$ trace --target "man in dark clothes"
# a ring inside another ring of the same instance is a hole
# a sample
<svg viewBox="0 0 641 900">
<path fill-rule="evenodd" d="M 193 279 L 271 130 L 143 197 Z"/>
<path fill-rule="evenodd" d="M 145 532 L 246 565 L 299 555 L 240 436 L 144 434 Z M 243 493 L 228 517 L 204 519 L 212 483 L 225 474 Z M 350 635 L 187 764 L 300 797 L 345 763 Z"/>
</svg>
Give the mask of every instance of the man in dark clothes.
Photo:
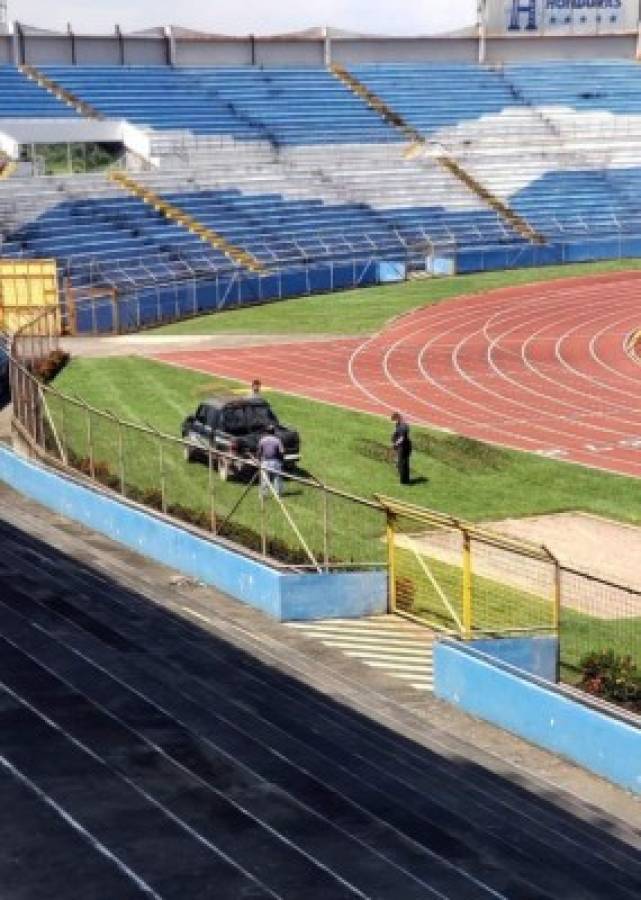
<svg viewBox="0 0 641 900">
<path fill-rule="evenodd" d="M 391 441 L 393 450 L 396 456 L 397 466 L 401 484 L 410 484 L 410 478 L 409 466 L 412 447 L 409 431 L 409 427 L 399 412 L 392 413 L 391 419 L 395 424 L 395 430 L 392 436 Z"/>
</svg>

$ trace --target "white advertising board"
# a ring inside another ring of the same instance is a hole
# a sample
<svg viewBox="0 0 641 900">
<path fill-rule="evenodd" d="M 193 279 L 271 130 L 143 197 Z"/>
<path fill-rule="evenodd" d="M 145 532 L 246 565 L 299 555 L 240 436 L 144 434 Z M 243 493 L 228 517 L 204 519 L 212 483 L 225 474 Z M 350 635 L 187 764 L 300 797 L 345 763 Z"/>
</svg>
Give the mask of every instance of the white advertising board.
<svg viewBox="0 0 641 900">
<path fill-rule="evenodd" d="M 582 35 L 617 34 L 637 31 L 639 19 L 639 0 L 486 0 L 482 7 L 488 35 L 515 35 L 519 33 L 532 36 Z"/>
</svg>

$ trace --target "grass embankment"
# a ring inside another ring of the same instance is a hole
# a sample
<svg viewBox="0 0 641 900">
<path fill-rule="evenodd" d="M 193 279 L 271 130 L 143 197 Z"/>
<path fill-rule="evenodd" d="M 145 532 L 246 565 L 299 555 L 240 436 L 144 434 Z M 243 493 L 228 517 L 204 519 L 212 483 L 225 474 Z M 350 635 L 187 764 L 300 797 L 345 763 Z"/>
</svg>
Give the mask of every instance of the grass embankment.
<svg viewBox="0 0 641 900">
<path fill-rule="evenodd" d="M 549 281 L 555 279 L 637 269 L 641 268 L 641 260 L 613 260 L 603 262 L 495 272 L 407 282 L 400 284 L 374 287 L 300 298 L 202 316 L 160 327 L 154 332 L 165 334 L 201 335 L 230 333 L 347 334 L 363 334 L 377 331 L 392 317 L 420 307 L 465 294 L 478 293 L 502 287 Z"/>
<path fill-rule="evenodd" d="M 281 419 L 299 429 L 302 436 L 302 467 L 329 485 L 366 497 L 379 493 L 400 496 L 411 502 L 474 521 L 486 521 L 579 509 L 634 523 L 641 523 L 641 481 L 479 443 L 470 439 L 419 428 L 412 429 L 415 451 L 412 461 L 413 486 L 400 488 L 395 470 L 386 457 L 392 427 L 385 419 L 269 391 L 267 395 Z M 235 383 L 139 358 L 76 359 L 55 379 L 55 387 L 134 422 L 146 422 L 163 432 L 178 436 L 183 417 L 194 410 L 200 399 L 217 391 L 234 388 Z M 186 467 L 191 476 L 201 467 Z M 78 439 L 84 440 L 84 430 Z"/>
</svg>

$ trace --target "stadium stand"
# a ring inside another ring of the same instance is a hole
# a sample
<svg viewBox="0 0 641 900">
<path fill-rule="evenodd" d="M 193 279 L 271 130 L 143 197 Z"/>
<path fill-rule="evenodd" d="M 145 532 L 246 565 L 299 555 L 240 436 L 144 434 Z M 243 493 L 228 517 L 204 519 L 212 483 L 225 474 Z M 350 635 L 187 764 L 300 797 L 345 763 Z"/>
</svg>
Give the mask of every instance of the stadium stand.
<svg viewBox="0 0 641 900">
<path fill-rule="evenodd" d="M 400 704 L 401 691 L 378 676 L 373 687 L 357 679 L 355 665 L 236 604 L 224 596 L 169 585 L 167 571 L 57 516 L 47 515 L 3 486 L 0 490 L 0 582 L 0 667 L 4 729 L 0 729 L 5 819 L 0 875 L 5 896 L 67 897 L 72 876 L 83 897 L 249 898 L 418 898 L 563 897 L 622 900 L 638 896 L 641 882 L 638 835 L 624 817 L 634 801 L 600 790 L 598 812 L 577 794 L 555 788 L 563 762 L 555 761 L 555 780 L 525 745 L 489 752 L 476 745 L 474 728 L 461 737 L 424 717 L 429 700 L 415 713 Z"/>
<path fill-rule="evenodd" d="M 23 190 L 20 211 L 22 221 L 2 246 L 3 256 L 54 256 L 61 262 L 75 284 L 108 283 L 120 287 L 154 279 L 169 280 L 189 274 L 229 268 L 231 264 L 225 255 L 201 241 L 199 237 L 165 219 L 149 206 L 100 177 L 54 179 L 47 192 L 39 185 L 30 185 L 31 194 L 27 194 L 24 181 L 15 179 L 16 190 Z"/>
<path fill-rule="evenodd" d="M 105 116 L 121 118 L 157 129 L 183 129 L 202 134 L 231 136 L 238 140 L 266 139 L 275 145 L 331 143 L 355 140 L 359 142 L 397 140 L 397 135 L 373 112 L 353 95 L 324 68 L 257 69 L 253 68 L 177 69 L 158 67 L 140 68 L 48 67 L 43 69 L 47 76 L 87 101 Z"/>
<path fill-rule="evenodd" d="M 47 77 L 107 118 L 122 118 L 149 129 L 153 157 L 145 172 L 134 173 L 141 189 L 112 184 L 98 176 L 49 179 L 38 184 L 13 176 L 10 186 L 0 182 L 1 254 L 9 256 L 56 255 L 75 285 L 107 284 L 123 290 L 139 285 L 232 272 L 246 277 L 248 253 L 272 272 L 287 272 L 321 265 L 402 260 L 412 269 L 424 268 L 426 256 L 444 247 L 456 256 L 459 271 L 566 258 L 565 242 L 588 242 L 594 255 L 612 254 L 607 238 L 640 235 L 635 199 L 641 131 L 641 75 L 632 63 L 602 62 L 542 63 L 491 67 L 449 63 L 354 65 L 344 75 L 321 68 L 207 68 L 51 66 L 41 69 Z M 75 115 L 74 111 L 11 67 L 1 67 L 0 76 L 18 84 L 32 100 L 21 108 Z M 220 236 L 218 246 L 197 233 L 199 228 Z M 408 153 L 408 134 L 424 137 Z M 535 257 L 532 245 L 546 243 L 544 256 Z M 380 97 L 386 107 L 372 108 L 371 97 Z M 166 204 L 178 208 L 180 217 L 167 215 Z M 408 123 L 409 131 L 394 123 L 395 116 Z M 225 253 L 225 241 L 238 252 Z M 358 97 L 358 83 L 368 89 Z"/>
<path fill-rule="evenodd" d="M 77 117 L 77 112 L 28 79 L 13 66 L 0 66 L 0 118 L 56 118 Z"/>
<path fill-rule="evenodd" d="M 469 119 L 475 120 L 488 115 L 495 115 L 512 106 L 521 106 L 522 102 L 513 92 L 498 72 L 490 68 L 469 64 L 432 63 L 428 64 L 395 64 L 351 66 L 349 71 L 401 116 L 408 123 L 425 135 L 434 135 L 441 129 Z"/>
<path fill-rule="evenodd" d="M 539 107 L 565 107 L 577 111 L 604 111 L 623 116 L 641 115 L 641 72 L 635 62 L 599 60 L 582 61 L 562 62 L 557 61 L 520 64 L 509 63 L 503 67 L 502 72 L 507 82 L 521 101 Z"/>
</svg>

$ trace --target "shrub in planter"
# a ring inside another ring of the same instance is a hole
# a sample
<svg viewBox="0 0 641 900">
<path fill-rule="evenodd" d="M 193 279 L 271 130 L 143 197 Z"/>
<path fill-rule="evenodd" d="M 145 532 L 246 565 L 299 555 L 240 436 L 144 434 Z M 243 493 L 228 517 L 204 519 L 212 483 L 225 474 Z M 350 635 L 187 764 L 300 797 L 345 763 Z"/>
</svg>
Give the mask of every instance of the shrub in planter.
<svg viewBox="0 0 641 900">
<path fill-rule="evenodd" d="M 580 684 L 581 688 L 587 692 L 613 702 L 622 704 L 641 711 L 641 679 L 636 666 L 630 656 L 619 656 L 611 650 L 588 653 L 581 661 L 582 678 Z"/>
<path fill-rule="evenodd" d="M 70 356 L 67 352 L 60 350 L 53 350 L 46 358 L 35 363 L 33 367 L 33 371 L 36 377 L 42 382 L 47 383 L 53 380 L 56 376 L 69 362 Z"/>
</svg>

